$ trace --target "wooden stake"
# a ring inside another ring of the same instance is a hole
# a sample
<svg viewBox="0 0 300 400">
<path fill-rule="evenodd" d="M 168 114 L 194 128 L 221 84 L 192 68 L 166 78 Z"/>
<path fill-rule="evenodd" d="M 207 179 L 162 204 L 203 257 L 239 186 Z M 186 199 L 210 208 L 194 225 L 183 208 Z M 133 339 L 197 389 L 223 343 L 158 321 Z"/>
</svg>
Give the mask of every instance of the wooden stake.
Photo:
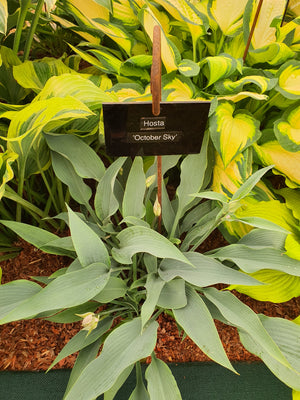
<svg viewBox="0 0 300 400">
<path fill-rule="evenodd" d="M 263 2 L 263 0 L 260 0 L 257 8 L 256 12 L 251 29 L 247 42 L 243 57 L 243 62 L 245 62 L 246 58 L 254 32 L 257 22 L 260 12 Z"/>
<path fill-rule="evenodd" d="M 153 31 L 153 52 L 152 54 L 153 58 L 151 72 L 151 82 L 150 84 L 152 96 L 152 112 L 155 117 L 160 115 L 161 88 L 161 33 L 160 26 L 156 25 Z M 157 199 L 161 209 L 161 213 L 158 217 L 158 232 L 161 233 L 162 217 L 162 160 L 161 156 L 157 156 Z"/>
</svg>

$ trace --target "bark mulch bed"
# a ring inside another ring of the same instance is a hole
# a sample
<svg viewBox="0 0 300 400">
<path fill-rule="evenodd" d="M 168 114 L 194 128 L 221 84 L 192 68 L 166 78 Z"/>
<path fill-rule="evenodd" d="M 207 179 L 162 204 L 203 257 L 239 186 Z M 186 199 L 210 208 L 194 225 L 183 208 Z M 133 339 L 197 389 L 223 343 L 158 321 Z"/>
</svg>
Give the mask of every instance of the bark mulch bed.
<svg viewBox="0 0 300 400">
<path fill-rule="evenodd" d="M 81 328 L 81 323 L 60 324 L 42 320 L 27 320 L 15 322 L 0 326 L 0 370 L 29 370 L 33 371 L 46 370 L 63 347 Z M 55 256 L 43 253 L 32 246 L 23 241 L 19 241 L 17 245 L 23 248 L 19 256 L 11 260 L 4 261 L 0 263 L 3 273 L 2 284 L 17 279 L 30 279 L 31 276 L 48 275 L 69 264 L 69 259 L 65 257 Z M 160 324 L 156 349 L 157 356 L 167 362 L 198 362 L 209 361 L 208 357 L 187 337 L 183 340 L 179 335 L 177 327 L 173 320 L 167 315 L 161 315 L 159 319 Z M 246 296 L 236 293 L 238 297 L 255 311 L 269 316 L 293 319 L 299 315 L 300 305 L 300 297 L 292 299 L 288 302 L 280 304 L 275 304 L 267 302 L 258 302 Z M 225 325 L 217 321 L 216 325 L 228 357 L 233 361 L 257 361 L 258 359 L 243 348 L 236 329 Z M 207 240 L 210 249 L 223 245 L 221 235 L 215 233 Z M 72 367 L 76 359 L 76 353 L 59 362 L 56 369 Z"/>
</svg>

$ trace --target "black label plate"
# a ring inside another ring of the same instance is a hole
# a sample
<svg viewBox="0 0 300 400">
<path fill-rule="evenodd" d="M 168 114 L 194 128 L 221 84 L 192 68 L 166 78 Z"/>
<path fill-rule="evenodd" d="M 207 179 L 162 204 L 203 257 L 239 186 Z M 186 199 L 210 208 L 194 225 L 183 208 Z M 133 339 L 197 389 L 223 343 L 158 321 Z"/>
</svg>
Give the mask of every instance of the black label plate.
<svg viewBox="0 0 300 400">
<path fill-rule="evenodd" d="M 200 150 L 209 112 L 210 102 L 192 101 L 186 102 L 160 102 L 161 111 L 159 116 L 152 116 L 152 102 L 116 103 L 103 103 L 103 109 L 106 149 L 108 154 L 115 156 L 158 155 L 191 154 L 200 152 Z"/>
</svg>

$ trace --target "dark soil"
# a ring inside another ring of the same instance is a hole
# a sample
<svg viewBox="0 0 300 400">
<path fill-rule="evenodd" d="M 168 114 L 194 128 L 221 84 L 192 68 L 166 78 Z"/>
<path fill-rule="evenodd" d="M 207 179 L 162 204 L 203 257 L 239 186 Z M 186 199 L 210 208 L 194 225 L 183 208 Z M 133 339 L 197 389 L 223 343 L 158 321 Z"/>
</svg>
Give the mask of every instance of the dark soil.
<svg viewBox="0 0 300 400">
<path fill-rule="evenodd" d="M 81 328 L 80 322 L 69 324 L 60 324 L 42 320 L 28 320 L 15 322 L 0 326 L 0 370 L 46 370 L 63 347 Z M 7 260 L 0 263 L 3 273 L 2 284 L 17 279 L 28 279 L 32 276 L 44 275 L 48 276 L 57 270 L 65 266 L 71 261 L 66 257 L 55 256 L 43 253 L 21 240 L 17 245 L 23 248 L 19 256 L 11 260 Z M 160 326 L 158 332 L 158 340 L 155 352 L 159 358 L 167 362 L 182 362 L 209 361 L 208 357 L 187 337 L 183 340 L 179 335 L 177 327 L 173 320 L 167 315 L 160 315 L 159 320 Z M 239 298 L 253 309 L 256 313 L 263 313 L 269 316 L 293 319 L 299 315 L 300 305 L 300 298 L 295 298 L 286 303 L 276 304 L 265 302 L 259 302 L 241 294 L 235 293 Z M 216 325 L 220 335 L 223 345 L 230 360 L 235 361 L 254 361 L 259 360 L 243 348 L 240 343 L 238 334 L 236 329 L 216 321 Z M 207 248 L 212 249 L 225 244 L 224 238 L 216 231 L 206 242 Z M 55 368 L 71 368 L 76 358 L 76 353 L 59 362 Z M 202 247 L 202 251 L 206 249 Z"/>
</svg>

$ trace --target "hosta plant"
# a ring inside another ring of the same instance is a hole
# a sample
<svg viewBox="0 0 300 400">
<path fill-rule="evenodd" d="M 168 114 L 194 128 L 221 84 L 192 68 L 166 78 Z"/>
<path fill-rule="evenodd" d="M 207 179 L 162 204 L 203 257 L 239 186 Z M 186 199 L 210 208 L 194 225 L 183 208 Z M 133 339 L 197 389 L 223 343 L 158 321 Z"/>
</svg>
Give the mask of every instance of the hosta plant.
<svg viewBox="0 0 300 400">
<path fill-rule="evenodd" d="M 162 156 L 162 163 L 164 180 L 162 186 L 162 206 L 157 203 L 156 160 L 117 158 L 107 169 L 88 145 L 73 135 L 44 134 L 50 149 L 54 171 L 67 186 L 81 207 L 56 216 L 69 224 L 70 236 L 63 238 L 34 226 L 3 220 L 3 224 L 45 252 L 67 255 L 71 258 L 70 266 L 59 270 L 50 276 L 34 277 L 36 281 L 18 280 L 0 286 L 0 323 L 32 318 L 41 318 L 58 322 L 69 322 L 82 319 L 83 329 L 71 339 L 54 361 L 50 368 L 69 354 L 80 351 L 63 399 L 91 400 L 104 393 L 104 399 L 112 399 L 135 367 L 137 375 L 136 386 L 129 399 L 181 399 L 179 389 L 168 365 L 154 356 L 158 325 L 157 318 L 162 313 L 169 313 L 185 333 L 214 361 L 235 372 L 225 353 L 214 323 L 214 318 L 237 328 L 244 346 L 262 359 L 274 374 L 295 391 L 300 391 L 299 341 L 300 326 L 292 321 L 256 314 L 228 291 L 218 290 L 215 284 L 262 286 L 261 282 L 239 270 L 250 272 L 272 269 L 300 277 L 300 262 L 283 254 L 284 241 L 288 230 L 258 217 L 244 218 L 235 216 L 242 202 L 270 167 L 257 172 L 247 179 L 230 199 L 221 194 L 205 190 L 209 176 L 207 172 L 208 135 L 205 136 L 200 154 L 188 155 L 183 159 L 179 156 Z M 197 253 L 197 248 L 223 220 L 242 220 L 256 228 L 238 243 L 206 254 Z M 168 173 L 179 161 L 181 176 L 173 200 L 168 193 Z M 94 197 L 83 178 L 93 178 L 95 190 Z M 144 377 L 141 362 L 151 355 L 151 363 L 146 366 Z M 162 231 L 158 233 L 158 220 L 162 215 Z M 80 152 L 82 157 L 71 157 L 74 152 Z"/>
</svg>

